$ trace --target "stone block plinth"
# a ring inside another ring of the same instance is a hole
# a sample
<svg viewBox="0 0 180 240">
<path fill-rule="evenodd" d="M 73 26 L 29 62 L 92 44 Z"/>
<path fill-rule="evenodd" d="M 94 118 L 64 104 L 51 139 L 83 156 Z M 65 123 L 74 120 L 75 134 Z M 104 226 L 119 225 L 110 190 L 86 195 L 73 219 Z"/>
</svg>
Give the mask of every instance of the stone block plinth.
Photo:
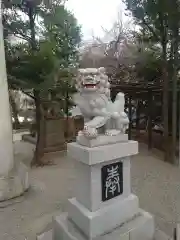
<svg viewBox="0 0 180 240">
<path fill-rule="evenodd" d="M 112 230 L 96 237 L 92 240 L 153 240 L 152 236 L 154 236 L 154 221 L 152 216 L 148 213 L 141 210 L 140 209 L 139 215 L 138 215 L 134 218 Z M 81 232 L 76 226 L 73 222 L 68 219 L 68 213 L 63 213 L 62 215 L 55 218 L 53 226 L 54 226 L 54 231 L 52 235 L 52 239 L 55 240 L 65 239 L 72 240 L 87 240 L 92 239 L 88 237 Z M 45 237 L 37 240 L 52 240 L 50 239 L 45 239 Z"/>
<path fill-rule="evenodd" d="M 139 213 L 139 203 L 138 198 L 134 195 L 129 195 L 128 197 L 123 199 L 122 201 L 117 200 L 113 203 L 109 204 L 108 206 L 102 207 L 98 210 L 93 212 L 90 211 L 82 205 L 74 198 L 69 200 L 68 209 L 68 218 L 71 219 L 84 234 L 91 239 L 92 239 L 105 233 L 110 231 L 115 228 L 132 218 Z"/>
<path fill-rule="evenodd" d="M 127 141 L 125 142 L 121 142 L 113 144 L 96 147 L 91 148 L 84 146 L 80 145 L 77 143 L 69 143 L 67 147 L 68 155 L 70 157 L 77 161 L 79 161 L 88 165 L 96 165 L 100 163 L 105 163 L 109 161 L 112 161 L 116 159 L 120 159 L 129 156 L 136 155 L 138 152 L 138 143 L 135 141 Z"/>
<path fill-rule="evenodd" d="M 58 217 L 55 218 L 53 222 L 52 239 L 55 240 L 135 240 L 153 240 L 154 236 L 154 221 L 152 216 L 139 208 L 139 198 L 131 193 L 130 172 L 130 157 L 138 153 L 138 142 L 125 140 L 127 136 L 120 136 L 124 141 L 105 145 L 93 147 L 86 147 L 89 143 L 84 146 L 77 143 L 70 143 L 67 148 L 69 157 L 75 161 L 76 175 L 76 180 L 74 183 L 74 198 L 68 200 L 67 212 Z"/>
<path fill-rule="evenodd" d="M 91 148 L 82 146 L 76 143 L 72 143 L 68 144 L 68 155 L 76 161 L 76 181 L 74 185 L 74 194 L 77 200 L 88 209 L 91 211 L 95 211 L 102 207 L 106 205 L 113 204 L 117 201 L 129 196 L 131 192 L 130 181 L 130 156 L 138 153 L 138 146 L 137 142 L 133 141 L 119 143 L 111 145 Z M 103 169 L 107 166 L 111 167 L 113 165 L 120 164 L 122 165 L 118 167 L 120 172 L 122 171 L 120 178 L 122 178 L 120 182 L 122 192 L 116 196 L 114 196 L 106 201 L 102 199 L 103 192 L 102 185 Z"/>
</svg>

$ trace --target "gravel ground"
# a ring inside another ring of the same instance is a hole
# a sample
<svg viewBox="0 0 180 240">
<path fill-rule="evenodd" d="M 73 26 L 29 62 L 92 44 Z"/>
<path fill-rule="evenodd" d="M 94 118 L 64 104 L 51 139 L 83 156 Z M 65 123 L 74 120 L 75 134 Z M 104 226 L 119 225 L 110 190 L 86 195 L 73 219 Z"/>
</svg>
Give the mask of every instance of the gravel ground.
<svg viewBox="0 0 180 240">
<path fill-rule="evenodd" d="M 41 233 L 46 226 L 46 230 L 51 227 L 51 222 L 52 216 L 57 215 L 66 208 L 66 198 L 73 196 L 73 183 L 75 176 L 74 167 L 74 163 L 66 158 L 66 153 L 58 153 L 47 156 L 54 160 L 55 165 L 32 169 L 30 173 L 31 181 L 31 187 L 27 193 L 23 196 L 0 206 L 0 240 L 35 240 L 36 234 Z M 172 236 L 173 225 L 180 220 L 180 170 L 156 158 L 153 154 L 149 154 L 145 146 L 141 146 L 140 150 L 140 154 L 132 158 L 132 166 L 131 170 L 132 174 L 132 189 L 135 194 L 137 194 L 140 200 L 140 207 L 154 214 L 157 226 L 168 234 Z M 28 165 L 33 155 L 33 145 L 23 142 L 15 141 L 15 157 L 22 160 Z"/>
<path fill-rule="evenodd" d="M 172 237 L 174 229 L 179 221 L 180 223 L 180 169 L 168 163 L 162 161 L 157 158 L 157 154 L 159 155 L 159 152 L 156 153 L 158 154 L 149 153 L 145 145 L 140 146 L 140 154 L 132 158 L 131 172 L 132 174 L 132 189 L 135 194 L 139 197 L 141 209 L 142 208 L 152 213 L 155 216 L 156 226 L 160 229 Z"/>
</svg>

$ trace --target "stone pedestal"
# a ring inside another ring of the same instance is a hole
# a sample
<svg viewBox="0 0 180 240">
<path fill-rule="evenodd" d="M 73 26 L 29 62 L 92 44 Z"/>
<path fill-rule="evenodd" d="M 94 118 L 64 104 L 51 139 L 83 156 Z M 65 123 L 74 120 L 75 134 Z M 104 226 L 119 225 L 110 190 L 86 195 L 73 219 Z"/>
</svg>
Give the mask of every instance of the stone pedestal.
<svg viewBox="0 0 180 240">
<path fill-rule="evenodd" d="M 77 173 L 77 177 L 74 189 L 74 198 L 68 200 L 68 207 L 67 212 L 58 217 L 54 218 L 53 222 L 52 239 L 55 240 L 150 240 L 154 239 L 154 221 L 152 216 L 139 208 L 139 204 L 138 197 L 131 193 L 130 174 L 130 156 L 138 153 L 138 143 L 134 141 L 126 141 L 113 144 L 91 148 L 74 143 L 68 144 L 68 155 L 76 161 Z M 50 240 L 46 234 L 38 237 L 38 240 Z"/>
<path fill-rule="evenodd" d="M 10 110 L 8 90 L 7 81 L 5 61 L 4 46 L 3 34 L 2 19 L 1 15 L 0 22 L 0 55 L 1 59 L 0 68 L 0 109 L 1 113 L 0 120 L 0 201 L 2 201 L 10 199 L 20 195 L 28 188 L 28 174 L 26 166 L 22 163 L 19 164 L 14 162 L 13 142 L 12 127 L 12 119 Z"/>
</svg>

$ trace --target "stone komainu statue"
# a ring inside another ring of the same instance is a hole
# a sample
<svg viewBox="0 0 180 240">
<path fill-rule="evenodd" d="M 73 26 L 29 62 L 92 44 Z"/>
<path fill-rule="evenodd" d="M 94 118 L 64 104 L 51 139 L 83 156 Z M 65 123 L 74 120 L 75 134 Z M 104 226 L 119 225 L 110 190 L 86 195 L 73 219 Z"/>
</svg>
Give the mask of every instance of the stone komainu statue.
<svg viewBox="0 0 180 240">
<path fill-rule="evenodd" d="M 79 69 L 78 74 L 76 81 L 76 87 L 78 91 L 74 96 L 74 102 L 79 108 L 84 118 L 85 123 L 83 131 L 79 131 L 79 136 L 82 135 L 89 139 L 93 139 L 98 137 L 100 135 L 113 136 L 121 134 L 124 134 L 128 126 L 129 121 L 127 116 L 124 110 L 124 106 L 125 102 L 123 93 L 118 93 L 114 102 L 111 101 L 110 96 L 110 85 L 104 68 L 98 68 L 100 69 L 92 68 L 88 68 L 84 69 Z"/>
</svg>

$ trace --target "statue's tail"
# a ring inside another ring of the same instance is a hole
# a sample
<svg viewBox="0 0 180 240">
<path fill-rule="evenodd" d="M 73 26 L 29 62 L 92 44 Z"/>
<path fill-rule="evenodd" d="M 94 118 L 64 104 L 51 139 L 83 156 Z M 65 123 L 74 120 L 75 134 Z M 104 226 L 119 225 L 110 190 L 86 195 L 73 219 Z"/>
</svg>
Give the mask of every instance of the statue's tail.
<svg viewBox="0 0 180 240">
<path fill-rule="evenodd" d="M 119 100 L 123 102 L 125 102 L 125 97 L 124 93 L 120 92 L 116 95 L 115 101 Z"/>
<path fill-rule="evenodd" d="M 124 133 L 126 132 L 124 131 L 128 128 L 129 120 L 125 112 L 124 111 L 125 100 L 124 95 L 123 93 L 118 93 L 115 100 L 113 104 L 113 118 L 116 119 L 116 123 L 117 125 L 116 127 L 122 131 Z"/>
<path fill-rule="evenodd" d="M 112 105 L 113 109 L 112 108 L 113 112 L 120 112 L 118 113 L 124 112 L 124 103 L 125 105 L 124 93 L 118 93 L 116 96 L 115 101 L 113 103 L 113 107 Z"/>
</svg>

